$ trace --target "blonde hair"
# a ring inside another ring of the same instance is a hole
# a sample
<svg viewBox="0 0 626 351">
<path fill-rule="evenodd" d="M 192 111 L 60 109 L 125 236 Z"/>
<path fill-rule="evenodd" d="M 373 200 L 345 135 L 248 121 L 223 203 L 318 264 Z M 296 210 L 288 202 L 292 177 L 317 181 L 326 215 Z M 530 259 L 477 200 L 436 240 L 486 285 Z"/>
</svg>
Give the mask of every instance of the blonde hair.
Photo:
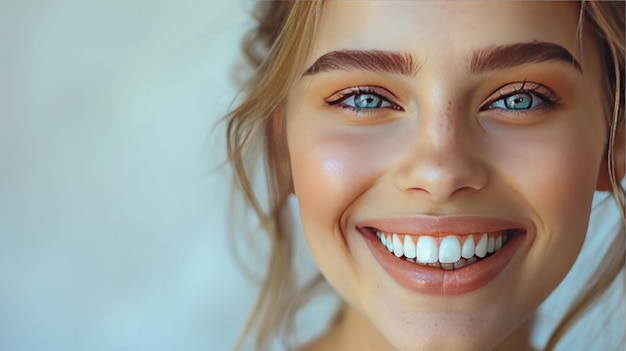
<svg viewBox="0 0 626 351">
<path fill-rule="evenodd" d="M 273 337 L 293 335 L 294 317 L 323 280 L 320 275 L 298 288 L 295 283 L 293 244 L 293 234 L 286 224 L 282 211 L 292 190 L 290 166 L 285 160 L 286 149 L 283 120 L 273 116 L 281 107 L 309 52 L 323 8 L 323 1 L 260 1 L 255 9 L 255 18 L 259 24 L 244 38 L 244 52 L 255 72 L 245 86 L 243 102 L 226 116 L 228 157 L 234 170 L 235 180 L 247 204 L 259 219 L 270 245 L 270 253 L 266 276 L 262 284 L 259 297 L 235 349 L 240 349 L 244 341 L 255 332 L 255 350 L 268 349 Z M 624 2 L 582 1 L 580 25 L 588 25 L 601 44 L 605 60 L 607 101 L 610 128 L 607 159 L 613 195 L 624 218 L 624 191 L 616 176 L 614 149 L 618 132 L 624 123 Z M 596 279 L 589 283 L 562 320 L 550 338 L 546 350 L 552 350 L 569 329 L 602 294 L 624 268 L 624 235 L 618 235 L 603 263 L 593 275 Z M 268 197 L 267 203 L 262 203 L 253 188 L 254 171 L 259 157 L 264 157 Z"/>
</svg>

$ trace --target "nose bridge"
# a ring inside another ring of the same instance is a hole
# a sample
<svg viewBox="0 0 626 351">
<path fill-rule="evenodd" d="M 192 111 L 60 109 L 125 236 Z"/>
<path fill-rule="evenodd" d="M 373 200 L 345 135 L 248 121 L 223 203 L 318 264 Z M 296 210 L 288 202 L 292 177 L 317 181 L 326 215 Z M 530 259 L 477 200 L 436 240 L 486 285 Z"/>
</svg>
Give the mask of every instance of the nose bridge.
<svg viewBox="0 0 626 351">
<path fill-rule="evenodd" d="M 409 146 L 396 175 L 396 185 L 403 190 L 428 196 L 432 202 L 441 202 L 448 200 L 452 195 L 469 191 L 477 191 L 486 185 L 488 178 L 487 169 L 478 156 L 476 150 L 478 138 L 464 112 L 453 108 L 453 103 L 449 101 L 446 105 L 439 108 L 435 107 L 422 111 L 422 115 L 418 117 L 414 132 L 414 137 Z"/>
<path fill-rule="evenodd" d="M 457 119 L 460 117 L 452 112 L 452 103 L 450 101 L 445 108 L 432 108 L 430 112 L 426 111 L 425 115 L 420 118 L 420 124 L 418 132 L 421 136 L 417 139 L 418 143 L 417 147 L 424 147 L 423 143 L 431 147 L 433 152 L 444 151 L 449 148 L 453 148 L 456 144 L 460 142 L 461 132 L 460 128 L 463 123 Z"/>
</svg>

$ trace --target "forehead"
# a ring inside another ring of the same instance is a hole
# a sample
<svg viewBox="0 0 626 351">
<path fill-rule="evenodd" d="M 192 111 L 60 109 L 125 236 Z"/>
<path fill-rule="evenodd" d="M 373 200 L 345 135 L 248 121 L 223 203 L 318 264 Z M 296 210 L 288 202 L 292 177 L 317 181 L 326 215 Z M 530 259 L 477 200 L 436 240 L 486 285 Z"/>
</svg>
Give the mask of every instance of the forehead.
<svg viewBox="0 0 626 351">
<path fill-rule="evenodd" d="M 537 41 L 556 43 L 564 47 L 577 57 L 581 57 L 577 33 L 579 13 L 579 7 L 576 3 L 550 1 L 536 2 L 490 1 L 486 2 L 468 1 L 331 1 L 326 3 L 312 50 L 307 63 L 310 64 L 318 57 L 333 50 L 350 49 L 373 49 L 410 52 L 421 60 L 444 63 L 465 56 L 469 51 L 488 46 Z"/>
</svg>

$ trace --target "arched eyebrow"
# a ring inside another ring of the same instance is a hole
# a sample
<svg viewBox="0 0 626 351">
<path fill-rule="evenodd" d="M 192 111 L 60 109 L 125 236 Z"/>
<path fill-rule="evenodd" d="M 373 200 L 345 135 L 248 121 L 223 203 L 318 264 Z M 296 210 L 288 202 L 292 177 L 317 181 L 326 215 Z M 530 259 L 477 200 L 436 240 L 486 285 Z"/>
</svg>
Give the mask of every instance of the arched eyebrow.
<svg viewBox="0 0 626 351">
<path fill-rule="evenodd" d="M 415 58 L 411 54 L 403 52 L 376 50 L 337 50 L 326 53 L 319 58 L 304 72 L 303 76 L 311 75 L 323 72 L 338 70 L 362 70 L 378 72 L 398 73 L 404 75 L 415 75 L 418 69 Z"/>
<path fill-rule="evenodd" d="M 529 42 L 527 43 L 518 43 L 510 45 L 491 46 L 477 50 L 471 56 L 469 68 L 470 73 L 477 74 L 495 70 L 510 68 L 520 65 L 530 63 L 536 63 L 548 61 L 561 61 L 569 64 L 577 70 L 582 73 L 582 68 L 580 64 L 568 50 L 561 46 L 553 43 L 543 42 Z"/>
<path fill-rule="evenodd" d="M 522 64 L 543 62 L 556 60 L 569 64 L 577 70 L 582 73 L 582 68 L 580 64 L 568 50 L 557 44 L 545 42 L 530 42 L 507 45 L 491 46 L 474 51 L 471 56 L 469 66 L 469 73 L 478 74 L 490 71 L 511 68 Z M 414 76 L 419 69 L 417 61 L 410 53 L 402 52 L 378 50 L 336 50 L 327 53 L 318 58 L 303 74 L 303 76 L 313 75 L 318 73 L 339 70 L 363 70 L 377 72 L 399 73 L 403 75 Z"/>
</svg>

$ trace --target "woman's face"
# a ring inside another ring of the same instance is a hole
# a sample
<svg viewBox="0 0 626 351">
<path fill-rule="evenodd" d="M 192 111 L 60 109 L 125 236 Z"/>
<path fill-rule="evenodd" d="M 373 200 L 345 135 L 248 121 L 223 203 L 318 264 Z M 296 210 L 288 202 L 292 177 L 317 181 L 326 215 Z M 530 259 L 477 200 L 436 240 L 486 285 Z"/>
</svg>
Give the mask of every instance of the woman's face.
<svg viewBox="0 0 626 351">
<path fill-rule="evenodd" d="M 353 309 L 366 318 L 394 347 L 403 350 L 484 350 L 492 348 L 529 317 L 544 298 L 558 285 L 573 263 L 584 240 L 592 198 L 606 142 L 607 127 L 605 123 L 598 48 L 590 37 L 577 38 L 578 7 L 568 2 L 408 2 L 410 1 L 327 2 L 302 78 L 294 84 L 286 105 L 287 139 L 294 184 L 307 242 L 323 274 Z"/>
</svg>

